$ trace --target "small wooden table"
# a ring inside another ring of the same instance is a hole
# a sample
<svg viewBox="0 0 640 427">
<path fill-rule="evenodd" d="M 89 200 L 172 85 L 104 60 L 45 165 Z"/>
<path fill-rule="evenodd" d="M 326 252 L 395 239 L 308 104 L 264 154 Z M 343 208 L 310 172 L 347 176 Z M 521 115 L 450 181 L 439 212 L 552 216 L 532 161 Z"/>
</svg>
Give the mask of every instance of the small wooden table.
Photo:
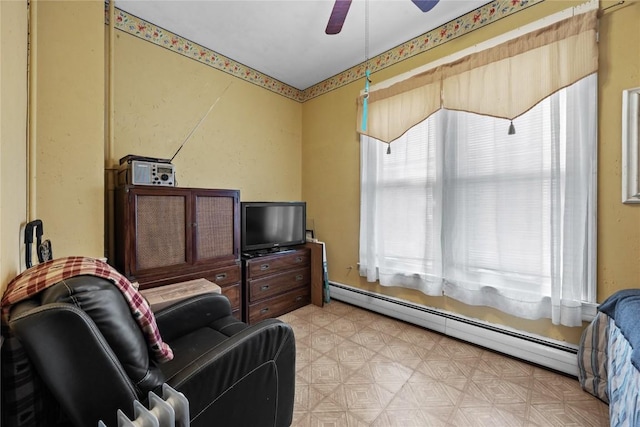
<svg viewBox="0 0 640 427">
<path fill-rule="evenodd" d="M 142 290 L 140 292 L 147 300 L 153 312 L 155 312 L 172 304 L 190 297 L 206 293 L 221 293 L 221 288 L 216 284 L 203 278 Z"/>
</svg>

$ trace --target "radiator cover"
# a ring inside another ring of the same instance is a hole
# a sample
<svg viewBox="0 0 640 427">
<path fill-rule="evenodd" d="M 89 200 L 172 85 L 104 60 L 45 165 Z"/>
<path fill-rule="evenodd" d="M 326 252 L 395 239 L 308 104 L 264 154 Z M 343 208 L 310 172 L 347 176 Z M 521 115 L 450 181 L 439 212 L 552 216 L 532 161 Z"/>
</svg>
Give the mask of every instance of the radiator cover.
<svg viewBox="0 0 640 427">
<path fill-rule="evenodd" d="M 367 291 L 346 285 L 330 282 L 330 292 L 331 298 L 364 308 L 456 338 L 538 365 L 577 377 L 578 373 L 577 360 L 578 346 L 544 337 L 470 318 L 447 311 L 419 305 L 395 298 Z"/>
</svg>

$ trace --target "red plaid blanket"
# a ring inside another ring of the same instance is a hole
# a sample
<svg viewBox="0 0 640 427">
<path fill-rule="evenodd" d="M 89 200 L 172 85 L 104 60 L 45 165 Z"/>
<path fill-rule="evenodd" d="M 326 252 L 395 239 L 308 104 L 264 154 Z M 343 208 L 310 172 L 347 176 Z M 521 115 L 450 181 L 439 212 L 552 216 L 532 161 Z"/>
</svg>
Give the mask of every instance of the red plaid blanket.
<svg viewBox="0 0 640 427">
<path fill-rule="evenodd" d="M 92 275 L 107 279 L 113 282 L 122 293 L 128 304 L 147 341 L 152 358 L 160 363 L 173 359 L 173 353 L 170 347 L 162 341 L 154 316 L 147 302 L 126 278 L 106 263 L 96 259 L 85 257 L 65 257 L 43 263 L 26 270 L 15 278 L 9 283 L 1 301 L 3 320 L 7 323 L 10 306 L 20 301 L 27 299 L 48 287 L 63 280 L 80 275 Z"/>
</svg>

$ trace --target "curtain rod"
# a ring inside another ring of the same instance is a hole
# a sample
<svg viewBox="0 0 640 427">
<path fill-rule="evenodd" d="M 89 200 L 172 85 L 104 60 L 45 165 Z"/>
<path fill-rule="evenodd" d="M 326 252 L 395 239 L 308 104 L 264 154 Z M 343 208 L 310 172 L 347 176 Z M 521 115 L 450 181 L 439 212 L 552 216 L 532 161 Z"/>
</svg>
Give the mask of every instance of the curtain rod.
<svg viewBox="0 0 640 427">
<path fill-rule="evenodd" d="M 602 9 L 600 9 L 600 14 L 604 13 L 607 10 L 621 5 L 625 3 L 625 0 L 621 0 L 616 3 L 612 5 L 606 7 Z"/>
</svg>

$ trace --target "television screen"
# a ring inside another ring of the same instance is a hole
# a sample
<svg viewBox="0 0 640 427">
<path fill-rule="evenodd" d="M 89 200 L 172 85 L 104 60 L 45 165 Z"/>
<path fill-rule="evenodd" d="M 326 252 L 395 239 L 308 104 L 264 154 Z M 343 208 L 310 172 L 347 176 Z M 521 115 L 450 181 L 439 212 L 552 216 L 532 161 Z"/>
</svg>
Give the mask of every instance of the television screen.
<svg viewBox="0 0 640 427">
<path fill-rule="evenodd" d="M 242 251 L 247 252 L 280 248 L 305 243 L 306 213 L 306 202 L 243 202 L 241 206 L 242 220 Z"/>
</svg>

